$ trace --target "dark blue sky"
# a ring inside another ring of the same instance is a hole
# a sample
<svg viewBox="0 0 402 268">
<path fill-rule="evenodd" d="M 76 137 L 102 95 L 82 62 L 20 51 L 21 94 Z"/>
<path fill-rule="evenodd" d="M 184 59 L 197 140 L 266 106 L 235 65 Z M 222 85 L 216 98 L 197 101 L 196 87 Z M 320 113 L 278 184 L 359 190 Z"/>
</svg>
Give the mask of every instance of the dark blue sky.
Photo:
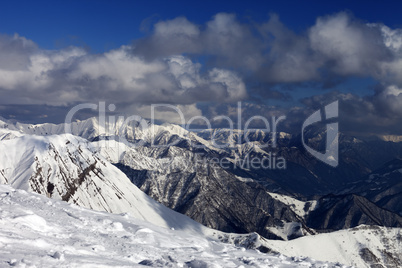
<svg viewBox="0 0 402 268">
<path fill-rule="evenodd" d="M 400 27 L 402 23 L 401 18 L 402 2 L 398 1 L 212 1 L 208 0 L 200 1 L 95 1 L 82 0 L 60 1 L 0 1 L 0 33 L 12 35 L 16 33 L 34 41 L 43 49 L 59 49 L 68 45 L 85 46 L 98 53 L 126 44 L 145 35 L 147 31 L 141 30 L 141 25 L 146 27 L 160 20 L 172 19 L 178 16 L 184 16 L 194 23 L 202 24 L 211 19 L 213 15 L 220 12 L 235 13 L 240 20 L 261 22 L 268 20 L 268 14 L 272 12 L 279 14 L 281 21 L 290 28 L 296 31 L 303 31 L 314 23 L 317 17 L 331 14 L 342 11 L 349 11 L 360 19 L 372 22 L 381 22 L 391 27 Z"/>
</svg>

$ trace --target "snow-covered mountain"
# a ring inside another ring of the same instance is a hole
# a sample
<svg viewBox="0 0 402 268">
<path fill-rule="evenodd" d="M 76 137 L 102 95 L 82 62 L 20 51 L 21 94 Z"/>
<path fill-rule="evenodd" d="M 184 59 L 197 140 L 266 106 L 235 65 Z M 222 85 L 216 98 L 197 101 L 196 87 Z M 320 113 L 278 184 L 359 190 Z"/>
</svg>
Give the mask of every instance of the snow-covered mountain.
<svg viewBox="0 0 402 268">
<path fill-rule="evenodd" d="M 237 176 L 218 165 L 211 163 L 208 158 L 197 159 L 197 155 L 189 150 L 178 147 L 170 147 L 163 150 L 145 148 L 127 149 L 124 154 L 116 164 L 140 189 L 159 202 L 209 227 L 227 232 L 235 232 L 240 233 L 257 232 L 266 238 L 287 239 L 314 233 L 304 224 L 303 220 L 287 205 L 271 197 L 266 189 L 251 179 Z M 282 229 L 286 223 L 293 223 L 294 229 L 289 230 L 286 236 L 279 236 L 272 229 Z M 115 159 L 110 149 L 103 148 L 101 153 Z"/>
<path fill-rule="evenodd" d="M 120 118 L 114 122 L 100 122 L 96 117 L 85 120 L 62 124 L 53 124 L 49 123 L 39 124 L 27 124 L 16 122 L 11 122 L 0 118 L 0 128 L 6 129 L 25 134 L 46 136 L 47 135 L 66 134 L 66 133 L 81 137 L 90 141 L 104 137 L 116 137 L 133 144 L 138 141 L 144 141 L 139 144 L 153 144 L 157 145 L 168 144 L 173 144 L 177 139 L 196 135 L 194 135 L 183 128 L 179 126 L 171 124 L 161 125 L 157 125 L 151 124 L 145 120 L 125 122 L 122 118 Z"/>
<path fill-rule="evenodd" d="M 91 118 L 84 121 L 75 122 L 67 126 L 73 134 L 83 137 L 90 143 L 89 151 L 103 156 L 125 173 L 134 184 L 155 200 L 207 226 L 224 231 L 244 233 L 256 232 L 268 238 L 289 239 L 308 234 L 314 234 L 313 226 L 320 230 L 332 227 L 336 229 L 354 227 L 360 224 L 379 224 L 385 226 L 398 226 L 398 216 L 383 210 L 383 208 L 370 205 L 368 199 L 357 197 L 351 199 L 353 204 L 343 211 L 344 215 L 361 219 L 342 224 L 337 220 L 336 205 L 338 197 L 331 199 L 333 203 L 323 202 L 329 198 L 319 200 L 322 205 L 314 212 L 302 217 L 292 208 L 294 204 L 287 203 L 272 197 L 269 192 L 273 190 L 295 196 L 303 195 L 307 188 L 310 193 L 321 193 L 324 187 L 329 191 L 334 176 L 346 176 L 342 169 L 342 161 L 339 168 L 330 172 L 300 148 L 300 140 L 297 144 L 293 136 L 285 133 L 277 133 L 276 140 L 277 144 L 276 153 L 287 158 L 287 170 L 257 169 L 250 169 L 239 167 L 234 159 L 241 158 L 264 158 L 269 154 L 266 148 L 260 148 L 261 144 L 272 142 L 272 134 L 261 131 L 244 132 L 221 129 L 202 131 L 195 134 L 175 125 L 151 125 L 144 120 L 140 122 L 132 121 L 127 125 L 121 120 L 101 126 L 96 118 Z M 0 123 L 4 139 L 10 139 L 26 134 L 46 135 L 63 133 L 66 129 L 66 124 L 55 125 L 49 124 L 32 125 L 7 122 Z M 365 154 L 368 145 L 363 141 L 341 136 L 343 152 L 347 156 L 357 148 Z M 226 143 L 239 142 L 235 147 L 221 148 L 214 143 Z M 385 216 L 380 221 L 372 219 L 373 210 Z M 216 159 L 226 161 L 228 165 L 224 169 L 221 165 L 211 162 Z M 310 134 L 319 137 L 326 135 L 314 129 Z M 321 219 L 328 218 L 325 224 L 318 224 L 314 218 Z M 310 138 L 319 146 L 323 141 L 319 138 Z M 343 169 L 351 170 L 347 164 Z M 371 211 L 363 208 L 372 207 Z"/>
<path fill-rule="evenodd" d="M 24 177 L 24 181 L 30 181 L 31 190 L 68 201 L 79 202 L 86 207 L 116 212 L 108 207 L 107 203 L 123 202 L 114 193 L 107 196 L 113 200 L 104 201 L 103 197 L 94 204 L 90 203 L 91 197 L 85 194 L 76 198 L 69 193 L 75 194 L 77 186 L 80 192 L 91 192 L 103 191 L 104 186 L 96 185 L 89 190 L 80 178 L 86 174 L 96 177 L 101 173 L 95 171 L 103 164 L 108 171 L 111 165 L 98 159 L 102 155 L 115 164 L 138 186 L 157 201 L 198 221 L 209 227 L 228 232 L 248 233 L 255 231 L 266 237 L 275 238 L 292 238 L 312 232 L 294 212 L 281 202 L 274 199 L 257 183 L 246 183 L 242 177 L 236 176 L 217 165 L 213 166 L 203 160 L 223 153 L 201 138 L 176 126 L 151 126 L 145 132 L 137 128 L 125 127 L 124 134 L 132 141 L 144 140 L 144 146 L 136 146 L 111 140 L 100 142 L 97 138 L 102 134 L 95 118 L 72 124 L 72 132 L 94 142 L 83 144 L 84 140 L 78 142 L 52 141 L 61 136 L 27 137 L 3 142 L 10 147 L 24 147 L 26 143 L 34 144 L 39 140 L 47 140 L 48 145 L 40 145 L 49 148 L 50 152 L 41 151 L 37 154 L 23 155 L 27 159 L 36 160 L 36 167 L 29 169 Z M 42 125 L 8 124 L 2 124 L 14 132 L 44 135 L 64 132 L 64 125 L 40 124 Z M 21 156 L 10 157 L 5 153 L 4 158 L 10 158 L 19 169 L 5 167 L 4 170 L 27 170 L 26 166 L 19 164 Z M 289 230 L 285 236 L 278 237 L 274 229 L 283 227 L 285 223 L 293 223 L 294 228 Z M 182 140 L 177 146 L 161 147 L 145 146 L 152 143 L 159 145 L 170 144 L 176 137 Z M 205 145 L 198 151 L 188 143 Z M 17 177 L 13 174 L 4 174 L 4 181 L 9 182 L 8 177 Z M 43 153 L 54 155 L 56 163 L 47 163 L 54 162 L 52 157 L 39 155 Z M 72 186 L 64 178 L 75 178 Z M 197 162 L 200 151 L 203 155 L 201 161 Z M 24 148 L 24 151 L 33 151 L 37 149 Z M 81 151 L 86 149 L 86 154 L 83 158 Z M 53 182 L 61 179 L 60 185 Z M 65 161 L 71 166 L 65 167 Z M 70 160 L 79 158 L 78 162 Z M 71 173 L 70 169 L 79 171 Z M 31 141 L 24 142 L 27 138 Z M 23 189 L 29 189 L 26 185 Z M 117 188 L 111 185 L 111 189 Z"/>
<path fill-rule="evenodd" d="M 340 133 L 339 138 L 340 163 L 336 169 L 329 168 L 306 152 L 302 144 L 300 135 L 292 135 L 287 133 L 279 132 L 274 135 L 261 130 L 244 132 L 240 130 L 216 129 L 193 132 L 188 131 L 177 125 L 153 125 L 144 120 L 138 122 L 134 120 L 126 123 L 121 119 L 110 122 L 100 122 L 95 118 L 88 119 L 67 124 L 24 124 L 16 122 L 11 122 L 4 119 L 0 120 L 0 126 L 3 130 L 0 134 L 0 138 L 8 133 L 12 136 L 22 134 L 49 135 L 65 133 L 66 129 L 72 134 L 92 141 L 104 138 L 117 140 L 130 146 L 145 147 L 158 147 L 169 145 L 182 148 L 201 155 L 205 155 L 221 159 L 226 158 L 234 164 L 236 159 L 240 159 L 257 157 L 261 158 L 268 157 L 269 153 L 275 153 L 277 157 L 285 157 L 287 165 L 285 170 L 263 169 L 248 169 L 236 165 L 237 172 L 232 170 L 231 173 L 256 180 L 270 191 L 301 197 L 306 197 L 319 194 L 323 195 L 343 190 L 346 184 L 358 181 L 387 162 L 402 156 L 402 143 L 388 142 L 378 139 L 360 139 Z M 325 130 L 312 128 L 305 133 L 306 142 L 313 148 L 320 150 L 325 146 Z M 276 147 L 271 146 L 274 138 L 276 142 Z M 230 146 L 218 146 L 226 143 Z"/>
<path fill-rule="evenodd" d="M 124 144 L 111 140 L 104 143 L 97 141 L 91 142 L 69 134 L 47 136 L 25 135 L 17 138 L 1 141 L 0 146 L 0 182 L 9 184 L 17 188 L 34 192 L 96 210 L 118 213 L 131 211 L 133 215 L 162 226 L 178 228 L 184 228 L 189 219 L 179 214 L 172 216 L 164 206 L 157 204 L 130 182 L 126 174 L 132 179 L 145 179 L 149 175 L 155 184 L 148 183 L 148 194 L 156 200 L 212 228 L 228 232 L 247 233 L 256 231 L 265 237 L 278 238 L 274 228 L 280 228 L 287 223 L 293 223 L 294 227 L 281 237 L 285 239 L 297 237 L 312 232 L 290 208 L 269 196 L 263 188 L 257 184 L 248 185 L 238 178 L 219 167 L 209 168 L 208 164 L 188 166 L 186 170 L 176 171 L 175 165 L 180 166 L 184 160 L 194 157 L 193 153 L 180 148 L 170 147 L 150 152 L 148 147 L 131 149 Z M 164 156 L 156 155 L 168 149 L 174 162 Z M 120 170 L 113 165 L 109 161 L 128 165 Z M 135 172 L 134 168 L 138 170 L 146 170 L 148 175 Z M 214 196 L 219 188 L 221 196 Z M 223 199 L 226 203 L 225 207 L 221 205 Z M 173 185 L 177 185 L 173 193 Z M 172 203 L 171 198 L 177 201 Z M 125 174 L 121 170 L 126 170 Z"/>
<path fill-rule="evenodd" d="M 389 228 L 385 227 L 361 225 L 355 228 L 300 238 L 294 240 L 288 241 L 267 240 L 268 247 L 272 250 L 277 252 L 284 253 L 288 256 L 308 256 L 317 260 L 333 261 L 338 262 L 356 267 L 378 267 L 395 268 L 402 267 L 402 232 L 400 228 Z"/>
<path fill-rule="evenodd" d="M 305 201 L 294 199 L 302 192 L 285 191 L 294 197 L 268 191 L 270 182 L 282 192 L 290 179 L 298 177 L 299 183 L 303 181 L 320 184 L 320 177 L 313 173 L 314 167 L 309 169 L 308 157 L 296 146 L 292 146 L 292 137 L 284 134 L 280 135 L 278 154 L 296 158 L 297 162 L 291 162 L 286 173 L 279 175 L 274 170 L 262 172 L 237 168 L 232 160 L 243 155 L 260 156 L 268 154 L 264 150 L 246 143 L 230 148 L 218 148 L 207 138 L 172 125 L 148 127 L 144 130 L 134 123 L 124 129 L 118 124 L 112 125 L 112 131 L 104 131 L 94 118 L 72 124 L 73 133 L 82 137 L 63 133 L 66 125 L 29 125 L 6 122 L 0 123 L 0 182 L 10 184 L 15 188 L 33 192 L 95 210 L 116 213 L 128 213 L 137 219 L 144 220 L 158 226 L 200 235 L 205 238 L 229 242 L 249 248 L 257 248 L 263 252 L 278 252 L 291 256 L 312 256 L 323 261 L 339 261 L 347 265 L 367 266 L 378 264 L 388 267 L 393 263 L 401 263 L 400 254 L 389 236 L 397 235 L 400 229 L 381 228 L 382 232 L 365 233 L 361 238 L 359 229 L 342 230 L 344 236 L 360 243 L 338 258 L 331 253 L 326 257 L 308 251 L 286 250 L 293 247 L 299 247 L 301 242 L 313 245 L 327 240 L 332 241 L 328 247 L 342 248 L 343 244 L 338 238 L 338 232 L 317 235 L 315 231 L 326 232 L 366 224 L 386 226 L 400 226 L 401 217 L 357 194 L 332 195 Z M 197 223 L 182 214 L 208 226 L 228 232 L 245 233 L 242 235 L 235 235 L 212 230 Z M 263 133 L 249 134 L 256 144 L 268 137 Z M 213 162 L 214 158 L 228 160 L 228 169 Z M 353 148 L 361 143 L 346 139 L 343 146 Z M 145 264 L 162 265 L 163 260 L 146 260 Z M 292 241 L 284 243 L 263 239 L 260 235 L 269 238 Z M 373 249 L 370 244 L 370 238 L 379 241 Z M 309 240 L 294 239 L 307 234 Z M 222 134 L 221 138 L 224 142 L 227 137 Z M 176 213 L 163 205 L 182 213 Z M 124 137 L 123 142 L 119 137 L 122 133 Z M 165 265 L 174 265 L 166 261 Z"/>
<path fill-rule="evenodd" d="M 157 203 L 132 184 L 126 175 L 100 155 L 92 152 L 90 143 L 84 139 L 68 134 L 44 136 L 25 135 L 21 137 L 0 142 L 0 183 L 9 184 L 17 189 L 21 189 L 33 192 L 95 210 L 116 213 L 129 213 L 139 219 L 149 221 L 160 226 L 179 229 L 184 229 L 195 226 L 192 220 Z M 197 225 L 197 231 L 202 231 L 202 225 Z"/>
<path fill-rule="evenodd" d="M 145 266 L 162 267 L 330 267 L 347 267 L 352 264 L 356 267 L 400 267 L 402 263 L 402 235 L 400 229 L 369 226 L 365 226 L 336 232 L 305 237 L 289 241 L 265 240 L 252 240 L 259 236 L 245 236 L 233 234 L 225 234 L 213 231 L 208 235 L 195 232 L 163 228 L 132 216 L 130 213 L 112 214 L 90 210 L 33 193 L 15 189 L 6 185 L 0 185 L 0 267 L 141 267 Z M 251 242 L 269 252 L 269 254 L 233 245 L 240 242 L 244 244 Z"/>
<path fill-rule="evenodd" d="M 281 254 L 265 254 L 255 250 L 247 250 L 228 243 L 223 243 L 199 233 L 162 228 L 149 222 L 143 221 L 128 213 L 120 215 L 97 212 L 21 190 L 16 190 L 9 186 L 0 184 L 0 267 L 142 267 L 146 266 L 159 267 L 333 267 L 347 267 L 343 265 L 320 262 L 306 257 L 288 258 Z M 233 236 L 228 240 L 242 239 L 241 236 Z"/>
</svg>

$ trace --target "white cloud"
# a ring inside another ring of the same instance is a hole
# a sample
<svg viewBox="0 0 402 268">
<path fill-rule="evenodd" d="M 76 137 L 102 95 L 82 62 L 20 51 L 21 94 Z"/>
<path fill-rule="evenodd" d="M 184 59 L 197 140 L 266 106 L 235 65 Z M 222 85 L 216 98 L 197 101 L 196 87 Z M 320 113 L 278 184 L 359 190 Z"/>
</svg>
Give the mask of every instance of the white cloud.
<svg viewBox="0 0 402 268">
<path fill-rule="evenodd" d="M 197 25 L 183 17 L 157 22 L 151 35 L 126 46 L 100 54 L 92 54 L 80 48 L 74 47 L 54 51 L 42 50 L 32 41 L 18 35 L 10 36 L 0 35 L 0 105 L 13 104 L 31 104 L 66 105 L 78 102 L 95 102 L 105 100 L 119 107 L 127 107 L 145 115 L 152 103 L 166 103 L 178 105 L 189 115 L 200 115 L 199 102 L 213 102 L 217 104 L 229 104 L 249 97 L 286 99 L 285 91 L 279 92 L 272 88 L 306 82 L 329 82 L 334 79 L 357 76 L 372 77 L 381 85 L 373 95 L 371 88 L 366 98 L 358 98 L 353 95 L 343 95 L 351 110 L 369 111 L 373 118 L 379 118 L 378 114 L 391 116 L 402 114 L 402 94 L 402 29 L 396 29 L 380 24 L 367 24 L 345 12 L 318 18 L 314 25 L 304 31 L 296 33 L 286 27 L 275 14 L 265 23 L 246 23 L 232 14 L 218 13 L 203 25 Z M 167 111 L 158 113 L 158 118 L 176 122 L 178 117 Z"/>
<path fill-rule="evenodd" d="M 402 88 L 399 87 L 395 85 L 388 85 L 378 94 L 374 100 L 378 105 L 381 105 L 381 110 L 384 110 L 390 115 L 394 116 L 399 117 L 402 115 Z"/>
<path fill-rule="evenodd" d="M 19 34 L 15 34 L 12 37 L 4 35 L 0 35 L 0 69 L 5 70 L 15 71 L 20 70 L 20 71 L 25 70 L 30 63 L 30 59 L 29 57 L 31 53 L 37 50 L 37 46 L 31 41 L 25 38 L 18 35 Z"/>
<path fill-rule="evenodd" d="M 195 63 L 185 56 L 172 56 L 152 60 L 148 60 L 132 54 L 130 48 L 126 46 L 97 55 L 90 54 L 79 48 L 70 48 L 58 51 L 32 50 L 31 47 L 35 47 L 32 42 L 20 36 L 9 37 L 9 42 L 20 42 L 20 53 L 26 56 L 24 68 L 0 68 L 0 94 L 2 105 L 11 102 L 15 104 L 36 104 L 65 105 L 70 103 L 103 100 L 107 100 L 116 104 L 129 102 L 142 103 L 160 103 L 193 104 L 199 101 L 235 101 L 246 97 L 246 88 L 241 78 L 231 71 L 215 68 L 202 74 L 200 63 Z M 8 40 L 3 36 L 3 42 Z M 0 55 L 7 52 L 0 51 Z"/>
<path fill-rule="evenodd" d="M 340 13 L 333 16 L 318 18 L 316 24 L 309 30 L 309 37 L 313 50 L 323 54 L 326 58 L 326 61 L 332 61 L 334 65 L 332 68 L 337 73 L 345 75 L 363 74 L 361 75 L 374 74 L 379 62 L 387 58 L 385 47 L 381 42 L 381 35 L 378 29 L 356 21 L 352 17 L 345 13 Z"/>
<path fill-rule="evenodd" d="M 247 97 L 246 87 L 242 80 L 232 72 L 231 71 L 214 68 L 209 73 L 209 77 L 211 82 L 222 85 L 224 86 L 227 92 L 227 97 L 226 101 L 228 102 L 232 102 L 237 100 L 241 100 Z"/>
<path fill-rule="evenodd" d="M 384 25 L 372 24 L 370 25 L 373 27 L 380 27 L 384 40 L 384 44 L 393 51 L 397 53 L 402 53 L 402 29 L 392 29 Z"/>
<path fill-rule="evenodd" d="M 382 93 L 384 96 L 394 96 L 398 97 L 401 93 L 402 95 L 402 89 L 397 87 L 398 86 L 392 85 L 391 85 L 387 87 L 386 88 Z"/>
<path fill-rule="evenodd" d="M 199 84 L 203 82 L 200 76 L 200 72 L 201 64 L 197 63 L 194 63 L 189 59 L 183 56 L 173 56 L 166 59 L 170 71 L 177 81 L 179 85 L 182 89 L 187 89 L 196 87 Z"/>
</svg>

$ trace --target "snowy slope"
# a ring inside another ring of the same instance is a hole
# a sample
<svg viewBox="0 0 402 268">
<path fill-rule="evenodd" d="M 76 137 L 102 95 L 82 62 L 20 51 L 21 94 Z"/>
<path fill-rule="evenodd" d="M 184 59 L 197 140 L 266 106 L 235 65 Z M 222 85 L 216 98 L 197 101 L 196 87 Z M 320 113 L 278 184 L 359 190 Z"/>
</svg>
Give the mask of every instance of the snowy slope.
<svg viewBox="0 0 402 268">
<path fill-rule="evenodd" d="M 301 201 L 296 199 L 289 196 L 279 194 L 275 193 L 269 193 L 272 197 L 290 206 L 294 212 L 300 216 L 300 217 L 305 218 L 306 215 L 311 211 L 315 209 L 317 205 L 317 201 L 316 200 L 308 201 Z"/>
<path fill-rule="evenodd" d="M 23 134 L 17 131 L 10 130 L 6 129 L 0 128 L 0 141 L 3 140 L 14 139 L 14 138 L 22 136 Z"/>
<path fill-rule="evenodd" d="M 135 218 L 128 214 L 119 215 L 97 212 L 48 198 L 21 190 L 16 190 L 9 186 L 0 184 L 0 267 L 142 267 L 146 266 L 161 267 L 344 267 L 344 266 L 315 261 L 308 258 L 288 258 L 282 255 L 274 255 L 264 254 L 254 250 L 247 250 L 209 239 L 199 234 L 162 228 Z"/>
<path fill-rule="evenodd" d="M 355 228 L 333 232 L 329 233 L 303 237 L 290 241 L 281 241 L 265 240 L 267 247 L 277 252 L 291 256 L 307 256 L 317 260 L 334 262 L 334 261 L 357 267 L 402 267 L 402 230 L 399 228 L 391 228 L 375 226 L 368 226 L 362 225 Z"/>
<path fill-rule="evenodd" d="M 16 188 L 34 192 L 96 210 L 117 213 L 129 212 L 138 218 L 146 220 L 160 226 L 191 230 L 199 232 L 206 232 L 207 228 L 178 213 L 172 211 L 153 200 L 132 184 L 125 174 L 107 161 L 118 162 L 124 158 L 126 163 L 141 169 L 154 170 L 159 174 L 160 170 L 182 177 L 188 173 L 191 179 L 196 167 L 189 167 L 192 171 L 177 173 L 174 167 L 183 167 L 182 163 L 190 157 L 189 152 L 177 147 L 171 147 L 167 150 L 175 157 L 171 158 L 155 158 L 152 152 L 153 148 L 146 147 L 133 149 L 123 144 L 112 140 L 104 142 L 89 142 L 84 139 L 67 134 L 47 136 L 26 135 L 10 140 L 0 141 L 0 183 L 7 183 Z M 246 213 L 250 214 L 249 229 L 240 233 L 254 232 L 257 224 L 253 217 L 259 213 L 267 220 L 265 225 L 274 227 L 270 230 L 261 228 L 266 232 L 276 233 L 275 228 L 276 206 L 263 202 L 260 209 L 249 210 L 232 197 L 232 199 L 225 198 L 226 202 L 233 202 L 232 211 L 225 212 L 242 216 Z M 286 217 L 286 222 L 297 222 L 297 217 L 290 211 L 286 212 L 281 203 L 275 204 L 281 207 L 281 216 Z M 177 201 L 186 203 L 181 191 L 186 189 L 178 185 L 177 190 Z M 220 224 L 218 214 L 210 212 L 207 218 Z M 155 180 L 162 188 L 166 181 L 165 177 L 158 175 Z M 202 177 L 203 188 L 211 187 L 212 181 Z M 206 204 L 192 207 L 195 212 L 199 209 L 210 209 L 210 205 Z M 303 229 L 301 225 L 297 223 L 295 236 L 300 236 Z M 216 175 L 215 181 L 223 182 L 223 176 L 227 174 L 222 172 Z M 207 200 L 213 200 L 213 195 L 200 200 Z M 232 229 L 223 229 L 228 232 L 239 232 Z M 206 217 L 203 213 L 198 213 L 199 217 Z M 222 230 L 210 224 L 209 227 Z M 294 234 L 291 229 L 287 234 Z M 240 182 L 239 187 L 245 189 Z M 284 240 L 289 236 L 284 235 Z M 162 152 L 157 150 L 158 154 Z"/>
<path fill-rule="evenodd" d="M 92 152 L 90 143 L 83 139 L 70 135 L 38 136 L 25 135 L 11 140 L 0 141 L 0 183 L 9 184 L 16 188 L 38 193 L 57 199 L 95 210 L 116 213 L 123 213 L 127 212 L 139 219 L 145 220 L 164 227 L 172 227 L 178 229 L 186 229 L 201 232 L 206 228 L 183 215 L 175 212 L 154 201 L 130 182 L 126 175 L 100 155 Z"/>
<path fill-rule="evenodd" d="M 105 142 L 96 142 L 92 143 L 105 158 L 114 163 L 142 190 L 155 200 L 179 212 L 184 214 L 209 227 L 223 231 L 242 233 L 257 232 L 266 238 L 288 239 L 300 236 L 311 231 L 300 222 L 300 218 L 288 207 L 281 202 L 274 199 L 260 186 L 250 181 L 246 184 L 240 176 L 235 176 L 219 166 L 214 166 L 205 161 L 203 162 L 198 159 L 199 155 L 194 154 L 190 149 L 174 146 L 166 148 L 143 147 L 131 148 L 121 143 L 112 140 Z M 291 223 L 285 231 L 281 230 L 286 223 Z"/>
</svg>

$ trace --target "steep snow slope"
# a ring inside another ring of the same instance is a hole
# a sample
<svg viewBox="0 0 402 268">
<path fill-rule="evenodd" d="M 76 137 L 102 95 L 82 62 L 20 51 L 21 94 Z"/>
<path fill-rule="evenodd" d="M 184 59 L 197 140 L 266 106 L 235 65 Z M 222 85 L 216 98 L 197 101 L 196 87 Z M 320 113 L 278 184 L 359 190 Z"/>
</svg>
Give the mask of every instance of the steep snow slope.
<svg viewBox="0 0 402 268">
<path fill-rule="evenodd" d="M 329 261 L 364 267 L 378 264 L 374 267 L 401 267 L 402 241 L 400 229 L 364 226 L 332 233 L 299 238 L 291 241 L 280 241 L 264 240 L 260 242 L 266 247 L 283 255 L 263 254 L 253 250 L 248 250 L 217 241 L 201 234 L 162 228 L 135 218 L 129 213 L 119 215 L 93 211 L 22 190 L 16 190 L 7 185 L 0 185 L 0 267 L 34 267 L 105 267 L 136 267 L 140 264 L 161 267 L 301 267 L 346 267 L 339 264 L 322 263 Z M 228 236 L 225 242 L 236 240 L 236 235 Z M 216 232 L 220 238 L 226 235 Z"/>
<path fill-rule="evenodd" d="M 179 229 L 192 229 L 198 232 L 203 232 L 204 227 L 185 216 L 175 212 L 154 201 L 130 182 L 126 175 L 100 155 L 90 151 L 91 145 L 84 139 L 67 134 L 65 135 L 43 136 L 34 136 L 26 135 L 16 139 L 0 141 L 0 183 L 9 184 L 16 188 L 38 193 L 91 209 L 116 213 L 128 212 L 137 218 L 152 222 L 157 225 Z"/>
<path fill-rule="evenodd" d="M 172 146 L 167 148 L 139 147 L 133 149 L 115 141 L 107 141 L 106 146 L 100 146 L 101 142 L 93 142 L 94 147 L 99 146 L 99 152 L 121 169 L 132 181 L 136 185 L 155 200 L 211 228 L 227 232 L 245 233 L 256 232 L 267 238 L 289 239 L 313 232 L 303 224 L 303 220 L 286 205 L 270 196 L 263 187 L 252 180 L 244 182 L 243 178 L 234 175 L 220 166 L 209 161 L 208 157 L 202 158 L 191 150 L 177 146 Z M 275 229 L 282 229 L 286 223 L 292 223 L 292 229 L 288 232 L 279 234 Z"/>
<path fill-rule="evenodd" d="M 394 268 L 402 267 L 402 232 L 400 228 L 391 228 L 375 226 L 365 226 L 363 225 L 355 228 L 329 233 L 299 238 L 291 241 L 280 241 L 266 240 L 266 243 L 270 249 L 288 256 L 308 256 L 315 259 L 323 261 L 334 261 L 357 267 L 381 267 Z"/>
<path fill-rule="evenodd" d="M 136 218 L 129 214 L 118 215 L 92 211 L 42 196 L 21 190 L 15 190 L 9 186 L 0 184 L 0 267 L 142 267 L 146 266 L 161 267 L 345 267 L 341 265 L 319 262 L 306 258 L 288 258 L 281 255 L 272 255 L 264 254 L 254 250 L 249 250 L 209 239 L 200 234 L 162 228 Z"/>
<path fill-rule="evenodd" d="M 290 206 L 292 210 L 300 216 L 300 217 L 305 218 L 309 213 L 315 209 L 317 205 L 317 201 L 316 200 L 306 201 L 301 201 L 292 197 L 275 193 L 269 193 L 272 197 Z"/>
<path fill-rule="evenodd" d="M 44 136 L 27 135 L 17 138 L 0 142 L 0 182 L 10 184 L 17 188 L 34 192 L 96 210 L 120 213 L 129 211 L 137 217 L 165 227 L 190 228 L 203 231 L 206 227 L 190 223 L 190 219 L 180 214 L 176 213 L 157 203 L 133 185 L 124 173 L 107 161 L 123 160 L 126 165 L 151 172 L 157 185 L 153 189 L 157 201 L 187 215 L 209 227 L 228 232 L 248 233 L 257 231 L 264 236 L 277 238 L 275 228 L 281 228 L 283 223 L 299 221 L 298 216 L 283 204 L 274 200 L 260 186 L 258 194 L 253 195 L 257 186 L 245 185 L 222 169 L 210 169 L 208 165 L 192 166 L 182 169 L 184 163 L 194 155 L 190 152 L 174 146 L 160 150 L 152 147 L 145 147 L 133 149 L 115 141 L 95 142 L 91 143 L 81 138 L 67 134 L 62 135 Z M 298 222 L 294 232 L 279 236 L 285 239 L 297 237 L 308 231 Z M 197 189 L 185 186 L 189 181 L 198 181 Z M 220 196 L 215 196 L 215 189 L 224 188 Z M 169 203 L 170 195 L 174 195 L 177 203 Z M 171 155 L 167 158 L 161 156 L 165 150 Z M 205 190 L 195 197 L 194 193 L 201 189 Z M 176 190 L 171 191 L 172 182 L 176 184 Z M 222 200 L 233 205 L 222 206 Z M 247 214 L 247 222 L 241 219 Z M 264 227 L 273 227 L 272 230 Z"/>
<path fill-rule="evenodd" d="M 4 129 L 0 128 L 0 141 L 2 140 L 6 140 L 11 139 L 22 136 L 23 134 L 17 131 L 7 130 L 9 129 Z"/>
</svg>

